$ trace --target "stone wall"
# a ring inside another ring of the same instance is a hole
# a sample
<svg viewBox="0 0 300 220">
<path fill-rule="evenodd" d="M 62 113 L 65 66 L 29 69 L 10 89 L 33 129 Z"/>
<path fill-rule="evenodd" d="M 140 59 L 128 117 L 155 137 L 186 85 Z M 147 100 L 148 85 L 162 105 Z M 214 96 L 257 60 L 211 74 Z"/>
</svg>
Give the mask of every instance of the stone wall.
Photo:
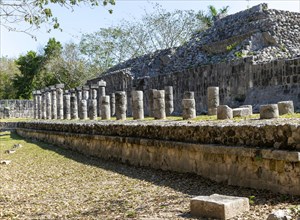
<svg viewBox="0 0 300 220">
<path fill-rule="evenodd" d="M 0 118 L 33 118 L 33 101 L 31 100 L 0 100 Z"/>
<path fill-rule="evenodd" d="M 166 125 L 157 125 L 153 123 L 124 124 L 114 123 L 82 123 L 78 124 L 70 123 L 40 123 L 34 122 L 24 123 L 20 122 L 16 130 L 18 134 L 24 137 L 36 139 L 100 158 L 117 160 L 139 166 L 147 166 L 159 169 L 194 173 L 210 179 L 228 184 L 269 190 L 276 192 L 300 195 L 300 159 L 299 146 L 297 147 L 298 151 L 290 151 L 264 148 L 271 147 L 283 148 L 294 141 L 299 143 L 299 137 L 294 135 L 294 131 L 299 135 L 299 123 L 281 123 L 277 126 L 273 123 L 237 126 L 237 124 L 220 126 L 179 124 L 174 122 Z M 239 144 L 245 144 L 249 147 L 240 147 Z M 284 145 L 279 144 L 283 139 Z M 223 143 L 231 145 L 226 147 Z M 274 133 L 278 135 L 273 137 Z M 213 143 L 221 143 L 217 145 Z"/>
</svg>

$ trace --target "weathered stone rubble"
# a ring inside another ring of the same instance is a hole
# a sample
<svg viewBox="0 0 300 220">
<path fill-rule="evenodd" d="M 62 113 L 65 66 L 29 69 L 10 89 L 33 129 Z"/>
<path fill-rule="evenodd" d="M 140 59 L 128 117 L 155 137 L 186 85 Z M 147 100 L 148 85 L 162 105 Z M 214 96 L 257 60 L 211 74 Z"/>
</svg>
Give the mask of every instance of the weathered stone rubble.
<svg viewBox="0 0 300 220">
<path fill-rule="evenodd" d="M 300 20 L 300 13 L 272 9 L 268 9 L 267 4 L 261 4 L 251 8 L 226 17 L 216 21 L 212 27 L 203 32 L 195 33 L 185 45 L 179 47 L 156 51 L 143 56 L 128 60 L 113 67 L 105 73 L 108 74 L 118 71 L 123 70 L 135 77 L 151 76 L 173 72 L 181 71 L 202 65 L 225 62 L 242 59 L 248 57 L 251 62 L 256 63 L 263 63 L 279 59 L 293 58 L 300 55 L 300 30 L 299 26 Z"/>
</svg>

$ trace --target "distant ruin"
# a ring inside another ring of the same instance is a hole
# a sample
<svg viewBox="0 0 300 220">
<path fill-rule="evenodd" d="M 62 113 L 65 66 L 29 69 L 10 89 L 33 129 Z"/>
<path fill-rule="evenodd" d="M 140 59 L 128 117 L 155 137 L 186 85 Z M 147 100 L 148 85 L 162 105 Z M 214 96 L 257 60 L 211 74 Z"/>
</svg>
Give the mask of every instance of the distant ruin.
<svg viewBox="0 0 300 220">
<path fill-rule="evenodd" d="M 174 113 L 182 113 L 181 101 L 186 90 L 195 92 L 196 109 L 198 114 L 207 112 L 207 86 L 216 86 L 220 87 L 220 103 L 235 107 L 242 105 L 253 105 L 253 110 L 258 111 L 259 105 L 275 103 L 279 101 L 293 100 L 296 111 L 300 111 L 300 13 L 268 9 L 267 4 L 261 4 L 251 8 L 215 21 L 214 26 L 201 33 L 195 33 L 185 45 L 175 48 L 159 51 L 129 60 L 113 67 L 98 77 L 87 82 L 87 84 L 94 84 L 101 80 L 107 81 L 106 93 L 110 94 L 116 91 L 126 91 L 130 103 L 130 95 L 132 90 L 143 90 L 145 95 L 143 102 L 147 103 L 150 89 L 162 89 L 166 86 L 174 86 Z M 146 104 L 145 113 L 149 112 Z"/>
</svg>

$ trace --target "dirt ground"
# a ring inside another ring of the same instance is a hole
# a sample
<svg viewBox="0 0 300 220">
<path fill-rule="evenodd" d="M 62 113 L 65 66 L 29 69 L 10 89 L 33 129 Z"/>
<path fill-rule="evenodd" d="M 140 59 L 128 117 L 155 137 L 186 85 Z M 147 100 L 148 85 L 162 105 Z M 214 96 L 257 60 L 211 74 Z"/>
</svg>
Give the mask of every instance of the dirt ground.
<svg viewBox="0 0 300 220">
<path fill-rule="evenodd" d="M 234 196 L 244 196 L 250 199 L 251 206 L 250 211 L 233 219 L 266 219 L 269 213 L 275 210 L 282 209 L 286 210 L 293 219 L 300 218 L 300 197 L 272 193 L 267 191 L 244 188 L 216 183 L 193 174 L 181 174 L 173 172 L 156 170 L 149 168 L 134 167 L 114 161 L 108 161 L 87 157 L 83 155 L 44 143 L 28 141 L 22 139 L 14 133 L 6 132 L 0 132 L 0 160 L 8 160 L 12 162 L 8 165 L 0 164 L 0 219 L 138 219 L 193 219 L 190 215 L 189 210 L 190 198 L 201 195 L 210 195 L 215 193 Z M 10 154 L 4 152 L 12 148 L 16 143 L 23 146 L 15 148 L 15 152 Z"/>
</svg>

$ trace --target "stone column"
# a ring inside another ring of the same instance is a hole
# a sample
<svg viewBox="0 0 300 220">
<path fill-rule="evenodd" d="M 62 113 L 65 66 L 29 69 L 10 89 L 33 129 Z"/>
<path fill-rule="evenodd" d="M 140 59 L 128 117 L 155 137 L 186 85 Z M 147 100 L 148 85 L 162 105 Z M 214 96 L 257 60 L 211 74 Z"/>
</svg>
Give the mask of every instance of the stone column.
<svg viewBox="0 0 300 220">
<path fill-rule="evenodd" d="M 154 117 L 154 92 L 158 90 L 155 89 L 150 89 L 149 92 L 149 104 L 148 102 L 149 108 L 149 115 L 150 117 Z"/>
<path fill-rule="evenodd" d="M 208 115 L 217 115 L 217 108 L 219 105 L 219 87 L 208 87 L 207 92 L 207 98 L 208 104 L 207 102 L 208 108 Z"/>
<path fill-rule="evenodd" d="M 115 98 L 116 104 L 115 108 L 116 112 L 116 119 L 119 120 L 126 120 L 127 104 L 126 92 L 124 91 L 119 91 L 115 92 Z"/>
<path fill-rule="evenodd" d="M 70 104 L 71 106 L 70 101 L 70 94 L 68 90 L 65 90 L 64 96 L 63 96 L 64 112 L 64 119 L 69 120 L 71 119 L 71 109 Z"/>
<path fill-rule="evenodd" d="M 174 109 L 173 92 L 173 86 L 165 86 L 165 103 L 166 115 L 169 116 L 173 113 Z"/>
<path fill-rule="evenodd" d="M 47 87 L 46 90 L 46 119 L 51 119 L 52 114 L 51 109 L 52 111 L 52 102 L 51 91 L 49 87 Z"/>
<path fill-rule="evenodd" d="M 154 106 L 154 118 L 157 119 L 164 119 L 166 118 L 165 105 L 165 91 L 163 90 L 155 90 L 153 96 L 154 94 L 153 108 Z"/>
<path fill-rule="evenodd" d="M 80 101 L 79 110 L 80 114 L 79 117 L 80 119 L 85 120 L 88 118 L 87 111 L 87 100 L 83 99 Z"/>
<path fill-rule="evenodd" d="M 182 115 L 184 120 L 189 119 L 197 118 L 196 117 L 196 106 L 194 96 L 194 92 L 187 91 L 186 93 L 185 91 L 182 102 L 183 110 Z"/>
<path fill-rule="evenodd" d="M 114 116 L 115 114 L 115 93 L 112 93 L 110 96 L 110 102 L 111 112 L 111 116 Z"/>
<path fill-rule="evenodd" d="M 90 99 L 88 101 L 88 114 L 90 119 L 92 120 L 96 120 L 97 118 L 97 93 L 98 85 L 90 85 Z"/>
<path fill-rule="evenodd" d="M 77 97 L 75 89 L 71 89 L 70 91 L 71 95 L 70 98 L 71 114 L 71 119 L 76 120 L 78 119 L 78 110 Z"/>
<path fill-rule="evenodd" d="M 143 97 L 143 91 L 133 91 L 131 92 L 132 102 L 132 111 L 133 119 L 136 120 L 140 119 L 144 119 L 144 114 Z"/>
<path fill-rule="evenodd" d="M 98 104 L 98 112 L 97 112 L 100 117 L 101 114 L 101 97 L 106 95 L 105 91 L 106 83 L 105 81 L 101 80 L 98 83 L 98 92 L 97 96 Z"/>
<path fill-rule="evenodd" d="M 64 109 L 63 100 L 63 94 L 64 84 L 56 84 L 56 88 L 57 98 L 57 119 L 64 119 L 64 111 L 63 107 Z"/>
<path fill-rule="evenodd" d="M 57 95 L 55 86 L 50 86 L 51 95 L 52 101 L 51 114 L 52 112 L 51 118 L 53 119 L 57 119 Z"/>
<path fill-rule="evenodd" d="M 41 98 L 42 109 L 40 110 L 42 111 L 41 116 L 42 119 L 46 119 L 46 96 L 45 89 L 42 89 L 41 92 L 42 93 Z"/>
<path fill-rule="evenodd" d="M 82 99 L 87 100 L 89 99 L 89 86 L 83 86 L 82 89 Z"/>
<path fill-rule="evenodd" d="M 38 105 L 37 96 L 37 92 L 35 91 L 33 91 L 33 99 L 34 113 L 34 119 L 38 119 Z"/>
<path fill-rule="evenodd" d="M 82 87 L 80 86 L 78 87 L 76 87 L 77 102 L 78 112 L 78 117 L 80 118 L 81 113 L 80 110 L 81 109 L 80 106 L 82 98 Z"/>
<path fill-rule="evenodd" d="M 41 117 L 42 115 L 42 111 L 41 110 L 42 106 L 41 101 L 41 91 L 39 90 L 36 91 L 37 99 L 37 106 L 38 104 L 37 113 L 37 118 L 39 119 L 43 118 Z"/>
<path fill-rule="evenodd" d="M 110 100 L 110 96 L 101 96 L 101 119 L 104 120 L 109 120 L 111 117 Z"/>
</svg>

